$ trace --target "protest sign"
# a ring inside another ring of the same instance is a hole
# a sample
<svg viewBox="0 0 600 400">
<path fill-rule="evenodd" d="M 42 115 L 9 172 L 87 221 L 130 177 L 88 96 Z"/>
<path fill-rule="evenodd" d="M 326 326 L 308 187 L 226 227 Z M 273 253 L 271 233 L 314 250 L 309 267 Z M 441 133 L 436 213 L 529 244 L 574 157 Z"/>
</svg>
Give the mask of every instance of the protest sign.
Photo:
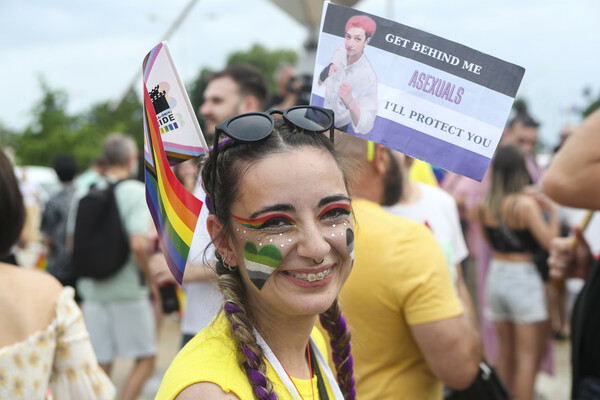
<svg viewBox="0 0 600 400">
<path fill-rule="evenodd" d="M 198 155 L 208 149 L 187 94 L 175 67 L 166 42 L 162 42 L 149 52 L 143 63 L 144 107 L 144 143 L 146 198 L 159 238 L 164 255 L 170 270 L 178 282 L 182 283 L 187 258 L 203 202 L 188 192 L 175 176 L 170 166 Z"/>
<path fill-rule="evenodd" d="M 310 104 L 333 109 L 335 113 L 336 127 L 356 136 L 379 143 L 442 168 L 481 181 L 500 139 L 524 72 L 523 68 L 457 43 L 399 23 L 349 8 L 326 2 L 324 6 Z"/>
</svg>

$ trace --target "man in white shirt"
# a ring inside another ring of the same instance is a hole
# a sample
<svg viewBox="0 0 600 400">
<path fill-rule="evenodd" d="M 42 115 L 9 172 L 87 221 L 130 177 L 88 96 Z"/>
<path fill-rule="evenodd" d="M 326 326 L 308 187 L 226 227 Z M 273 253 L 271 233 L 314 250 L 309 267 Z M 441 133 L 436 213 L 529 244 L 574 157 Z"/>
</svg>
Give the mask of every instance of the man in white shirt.
<svg viewBox="0 0 600 400">
<path fill-rule="evenodd" d="M 318 85 L 327 84 L 324 99 L 324 107 L 334 110 L 335 116 L 335 128 L 345 131 L 350 123 L 355 133 L 365 134 L 369 133 L 373 127 L 377 111 L 377 80 L 373 69 L 364 52 L 364 48 L 368 44 L 376 29 L 376 24 L 372 19 L 364 15 L 358 15 L 349 19 L 346 25 L 345 42 L 334 54 L 329 64 L 321 73 L 318 81 Z"/>
<path fill-rule="evenodd" d="M 223 301 L 216 283 L 217 277 L 214 265 L 216 260 L 213 247 L 204 253 L 211 240 L 206 227 L 208 212 L 207 207 L 203 207 L 199 216 L 188 256 L 188 261 L 183 279 L 184 283 L 183 287 L 186 294 L 186 308 L 181 321 L 182 347 L 207 325 L 219 311 Z M 243 113 L 261 111 L 267 99 L 268 89 L 266 81 L 258 69 L 247 65 L 242 64 L 230 66 L 212 75 L 204 92 L 204 102 L 199 110 L 204 120 L 204 134 L 214 138 L 216 125 L 233 116 Z M 175 282 L 161 253 L 151 259 L 150 266 L 158 285 Z M 205 194 L 202 188 L 202 183 L 199 178 L 193 195 L 205 202 Z"/>
</svg>

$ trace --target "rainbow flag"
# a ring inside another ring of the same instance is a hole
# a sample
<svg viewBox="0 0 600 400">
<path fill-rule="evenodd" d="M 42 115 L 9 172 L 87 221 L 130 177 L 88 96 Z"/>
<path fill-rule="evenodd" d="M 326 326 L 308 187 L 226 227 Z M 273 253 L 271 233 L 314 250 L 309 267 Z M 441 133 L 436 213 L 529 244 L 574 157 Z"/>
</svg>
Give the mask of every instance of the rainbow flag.
<svg viewBox="0 0 600 400">
<path fill-rule="evenodd" d="M 175 176 L 169 166 L 199 155 L 208 148 L 193 112 L 189 99 L 176 71 L 165 41 L 154 48 L 146 57 L 143 65 L 144 77 L 144 145 L 146 196 L 148 206 L 158 233 L 164 255 L 170 270 L 177 281 L 181 284 L 190 247 L 203 202 L 188 192 Z"/>
<path fill-rule="evenodd" d="M 174 64 L 167 42 L 162 42 L 152 49 L 145 58 L 143 64 L 143 79 L 150 97 L 151 103 L 155 112 L 160 134 L 165 152 L 171 166 L 202 154 L 208 148 L 187 93 Z M 149 158 L 150 149 L 145 146 L 146 154 Z"/>
</svg>

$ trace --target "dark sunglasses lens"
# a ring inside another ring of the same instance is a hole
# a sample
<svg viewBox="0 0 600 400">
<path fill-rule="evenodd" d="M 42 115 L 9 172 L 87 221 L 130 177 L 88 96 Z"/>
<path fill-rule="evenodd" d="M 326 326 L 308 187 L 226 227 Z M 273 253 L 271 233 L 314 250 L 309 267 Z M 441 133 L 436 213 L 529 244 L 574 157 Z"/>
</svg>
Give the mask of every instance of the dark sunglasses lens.
<svg viewBox="0 0 600 400">
<path fill-rule="evenodd" d="M 273 128 L 271 120 L 267 117 L 263 115 L 245 115 L 230 122 L 227 127 L 231 136 L 235 139 L 248 142 L 257 141 L 267 137 L 272 132 Z"/>
<path fill-rule="evenodd" d="M 289 110 L 286 115 L 288 120 L 300 128 L 311 131 L 320 132 L 328 130 L 332 124 L 330 116 L 321 110 L 313 108 L 296 108 L 298 109 Z"/>
</svg>

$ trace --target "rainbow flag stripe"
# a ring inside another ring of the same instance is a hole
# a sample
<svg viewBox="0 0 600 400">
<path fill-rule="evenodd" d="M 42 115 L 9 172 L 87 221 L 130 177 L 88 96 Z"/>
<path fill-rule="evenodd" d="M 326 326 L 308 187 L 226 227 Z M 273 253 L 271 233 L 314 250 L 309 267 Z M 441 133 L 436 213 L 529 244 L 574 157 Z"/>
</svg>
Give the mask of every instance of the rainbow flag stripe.
<svg viewBox="0 0 600 400">
<path fill-rule="evenodd" d="M 352 211 L 350 204 L 344 203 L 333 203 L 328 205 L 320 212 L 320 213 L 317 218 L 319 219 L 330 210 L 339 208 L 350 212 Z"/>
<path fill-rule="evenodd" d="M 177 179 L 171 169 L 163 145 L 156 115 L 145 84 L 144 85 L 144 119 L 145 137 L 150 153 L 146 158 L 145 166 L 146 188 L 146 199 L 160 239 L 164 255 L 171 272 L 178 282 L 182 283 L 187 258 L 198 218 L 203 202 L 187 191 Z"/>
</svg>

